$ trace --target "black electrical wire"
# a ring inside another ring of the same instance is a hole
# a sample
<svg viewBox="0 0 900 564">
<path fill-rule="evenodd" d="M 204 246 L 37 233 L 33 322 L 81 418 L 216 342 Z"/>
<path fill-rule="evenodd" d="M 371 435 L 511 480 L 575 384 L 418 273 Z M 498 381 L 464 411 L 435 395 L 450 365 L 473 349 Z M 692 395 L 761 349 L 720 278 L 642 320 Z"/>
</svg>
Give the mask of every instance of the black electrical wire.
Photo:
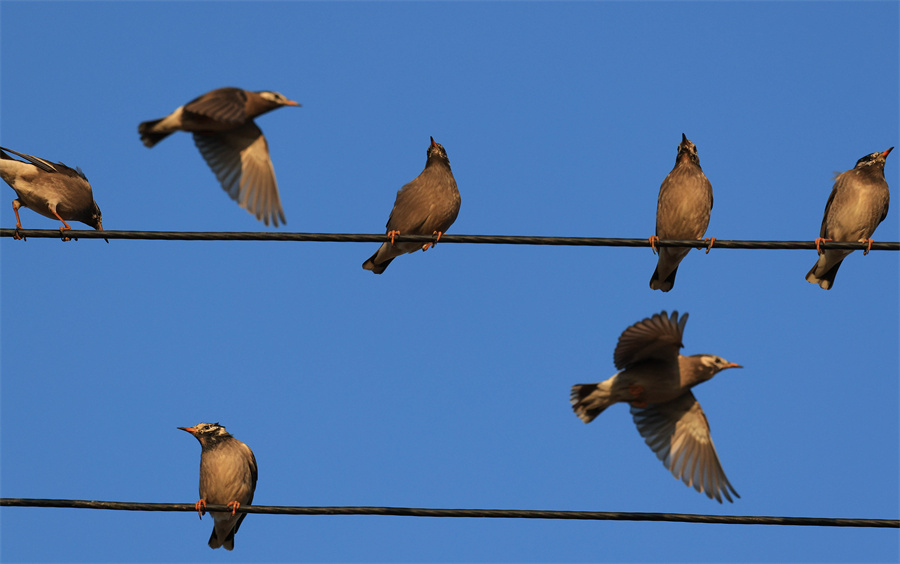
<svg viewBox="0 0 900 564">
<path fill-rule="evenodd" d="M 409 508 L 397 507 L 308 507 L 286 506 L 241 506 L 235 510 L 240 513 L 250 513 L 288 515 L 372 515 L 418 517 L 528 519 L 644 521 L 760 525 L 887 528 L 900 528 L 900 519 L 833 518 L 719 515 L 664 513 L 530 510 Z M 80 500 L 0 498 L 0 506 L 98 509 L 132 511 L 196 512 L 195 504 L 120 502 Z M 229 512 L 231 508 L 221 505 L 206 505 L 206 511 Z"/>
<path fill-rule="evenodd" d="M 122 239 L 145 240 L 214 241 L 273 241 L 382 243 L 391 239 L 385 234 L 309 233 L 272 232 L 216 232 L 114 231 L 73 230 L 65 232 L 65 236 L 74 239 Z M 616 238 L 537 236 L 467 235 L 444 234 L 439 243 L 576 246 L 613 247 L 651 247 L 648 238 Z M 799 241 L 762 240 L 716 240 L 712 249 L 816 249 L 814 240 Z M 694 240 L 661 240 L 656 243 L 656 247 L 685 247 L 706 248 L 709 242 Z M 59 230 L 22 229 L 17 232 L 24 237 L 59 239 L 63 236 Z M 867 243 L 851 242 L 823 242 L 820 247 L 830 249 L 863 250 L 867 248 Z M 434 237 L 429 235 L 397 235 L 394 242 L 412 242 L 425 244 L 434 241 Z M 870 250 L 900 250 L 900 242 L 886 242 L 874 241 Z M 17 230 L 4 228 L 0 230 L 0 237 L 13 237 Z"/>
</svg>

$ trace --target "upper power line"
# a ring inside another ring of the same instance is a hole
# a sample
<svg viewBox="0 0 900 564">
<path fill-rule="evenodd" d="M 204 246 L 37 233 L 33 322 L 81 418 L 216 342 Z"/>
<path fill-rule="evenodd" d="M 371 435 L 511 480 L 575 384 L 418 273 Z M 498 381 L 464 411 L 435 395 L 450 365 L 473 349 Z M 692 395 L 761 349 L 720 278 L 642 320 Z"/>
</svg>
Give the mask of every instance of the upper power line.
<svg viewBox="0 0 900 564">
<path fill-rule="evenodd" d="M 900 520 L 888 519 L 758 516 L 625 512 L 482 509 L 454 509 L 387 507 L 325 507 L 240 505 L 235 511 L 243 513 L 290 515 L 372 515 L 418 517 L 530 519 L 579 520 L 646 521 L 758 525 L 841 527 L 900 528 Z M 79 500 L 8 498 L 0 498 L 0 506 L 72 508 L 135 511 L 196 512 L 195 504 L 122 502 Z M 231 512 L 231 507 L 210 504 L 205 507 L 209 511 Z"/>
<path fill-rule="evenodd" d="M 67 230 L 64 235 L 57 229 L 22 229 L 17 232 L 24 237 L 59 239 L 64 236 L 68 238 L 199 241 L 273 241 L 382 243 L 390 240 L 390 236 L 383 234 L 261 232 L 124 231 L 105 231 Z M 651 247 L 648 238 L 623 238 L 489 235 L 463 235 L 443 234 L 439 244 L 485 244 L 614 247 Z M 796 249 L 809 250 L 817 248 L 813 240 L 797 241 L 775 240 L 717 240 L 712 249 Z M 701 240 L 664 240 L 654 243 L 658 247 L 685 247 L 704 248 L 709 244 Z M 830 249 L 865 250 L 868 244 L 856 242 L 824 242 L 820 247 Z M 427 243 L 435 241 L 432 235 L 401 235 L 395 237 L 395 242 Z M 870 250 L 900 251 L 900 242 L 884 242 L 874 241 Z M 0 231 L 0 237 L 13 237 L 17 230 L 3 227 Z"/>
</svg>

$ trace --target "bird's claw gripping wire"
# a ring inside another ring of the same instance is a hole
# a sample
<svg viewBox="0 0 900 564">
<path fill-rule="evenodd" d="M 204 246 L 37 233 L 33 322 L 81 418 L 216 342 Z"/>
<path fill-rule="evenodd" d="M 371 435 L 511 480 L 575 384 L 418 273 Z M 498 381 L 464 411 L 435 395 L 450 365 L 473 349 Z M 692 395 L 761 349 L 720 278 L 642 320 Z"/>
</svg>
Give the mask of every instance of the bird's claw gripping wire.
<svg viewBox="0 0 900 564">
<path fill-rule="evenodd" d="M 432 247 L 436 245 L 436 244 L 440 239 L 443 233 L 438 231 L 434 231 L 432 235 L 436 235 L 434 241 L 427 243 L 423 245 L 422 250 L 424 251 L 428 250 L 429 247 Z"/>
<path fill-rule="evenodd" d="M 205 512 L 206 504 L 206 503 L 205 499 L 201 499 L 196 502 L 195 507 L 198 513 L 199 518 L 202 520 L 202 517 Z"/>
<path fill-rule="evenodd" d="M 815 240 L 816 249 L 820 254 L 823 252 L 820 247 L 821 243 L 826 242 L 830 242 L 834 240 L 830 238 L 817 237 Z"/>
<path fill-rule="evenodd" d="M 395 237 L 401 233 L 397 230 L 389 230 L 387 234 L 390 238 L 391 245 L 393 246 L 395 242 Z"/>
<path fill-rule="evenodd" d="M 867 243 L 867 247 L 864 251 L 864 256 L 868 254 L 871 250 L 873 242 L 874 242 L 872 238 L 869 238 L 865 240 L 860 242 L 865 242 Z"/>
</svg>

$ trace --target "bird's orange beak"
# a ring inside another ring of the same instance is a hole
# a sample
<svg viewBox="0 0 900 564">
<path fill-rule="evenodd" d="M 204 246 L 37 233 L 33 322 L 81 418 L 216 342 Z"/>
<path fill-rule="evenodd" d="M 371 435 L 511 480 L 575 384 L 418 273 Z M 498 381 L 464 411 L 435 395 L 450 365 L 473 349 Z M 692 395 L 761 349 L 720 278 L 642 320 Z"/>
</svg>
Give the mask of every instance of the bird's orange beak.
<svg viewBox="0 0 900 564">
<path fill-rule="evenodd" d="M 177 427 L 178 429 L 191 433 L 192 435 L 195 434 L 195 428 L 191 427 Z"/>
<path fill-rule="evenodd" d="M 434 147 L 437 145 L 433 138 L 434 137 L 430 137 L 431 146 Z"/>
<path fill-rule="evenodd" d="M 301 106 L 301 104 L 295 101 L 289 100 L 285 102 L 285 105 L 294 106 Z"/>
<path fill-rule="evenodd" d="M 98 222 L 98 225 L 97 230 L 102 231 L 103 231 L 102 222 Z M 109 243 L 108 239 L 104 238 L 104 240 L 108 243 Z"/>
<path fill-rule="evenodd" d="M 892 147 L 882 153 L 882 155 L 885 159 L 888 156 L 893 149 L 895 147 Z"/>
<path fill-rule="evenodd" d="M 743 366 L 732 362 L 726 365 L 726 368 L 743 368 Z"/>
</svg>

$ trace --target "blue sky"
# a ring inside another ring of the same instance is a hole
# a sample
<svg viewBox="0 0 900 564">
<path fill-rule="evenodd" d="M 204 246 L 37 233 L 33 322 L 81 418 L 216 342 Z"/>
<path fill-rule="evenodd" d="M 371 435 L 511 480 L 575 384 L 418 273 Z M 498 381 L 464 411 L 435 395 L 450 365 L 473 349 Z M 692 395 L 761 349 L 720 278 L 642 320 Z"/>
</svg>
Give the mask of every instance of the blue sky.
<svg viewBox="0 0 900 564">
<path fill-rule="evenodd" d="M 816 258 L 813 251 L 716 250 L 687 256 L 668 295 L 647 288 L 656 260 L 649 249 L 449 245 L 397 259 L 381 277 L 360 269 L 377 244 L 341 243 L 3 240 L 0 345 L 0 496 L 194 503 L 200 445 L 175 427 L 219 421 L 254 450 L 259 463 L 258 504 L 503 508 L 889 518 L 900 516 L 900 315 L 897 252 L 853 253 L 828 292 L 803 280 Z M 3 2 L 0 8 L 0 144 L 84 169 L 109 230 L 252 231 L 268 229 L 226 197 L 187 134 L 176 134 L 149 151 L 139 142 L 137 127 L 218 86 L 276 90 L 302 104 L 257 119 L 269 142 L 289 231 L 381 233 L 398 188 L 421 172 L 430 135 L 445 146 L 462 196 L 462 210 L 450 233 L 619 237 L 652 235 L 659 184 L 672 168 L 682 131 L 694 142 L 716 198 L 708 234 L 722 239 L 810 240 L 817 236 L 833 173 L 849 169 L 864 155 L 900 144 L 900 8 L 896 2 L 613 3 Z M 213 522 L 188 514 L 4 508 L 0 525 L 3 561 L 327 561 L 725 561 L 781 562 L 897 561 L 898 531 L 651 523 L 249 515 L 230 554 L 205 546 Z M 616 339 L 627 326 L 660 310 L 688 312 L 684 354 L 714 353 L 745 366 L 697 387 L 724 470 L 742 499 L 721 506 L 674 480 L 640 438 L 625 406 L 615 406 L 585 426 L 567 403 L 570 385 L 609 378 Z M 896 203 L 874 239 L 900 241 Z M 14 227 L 11 188 L 1 187 L 0 226 Z M 55 229 L 56 223 L 23 209 L 25 227 Z M 889 156 L 885 173 L 896 191 L 900 155 Z"/>
</svg>

